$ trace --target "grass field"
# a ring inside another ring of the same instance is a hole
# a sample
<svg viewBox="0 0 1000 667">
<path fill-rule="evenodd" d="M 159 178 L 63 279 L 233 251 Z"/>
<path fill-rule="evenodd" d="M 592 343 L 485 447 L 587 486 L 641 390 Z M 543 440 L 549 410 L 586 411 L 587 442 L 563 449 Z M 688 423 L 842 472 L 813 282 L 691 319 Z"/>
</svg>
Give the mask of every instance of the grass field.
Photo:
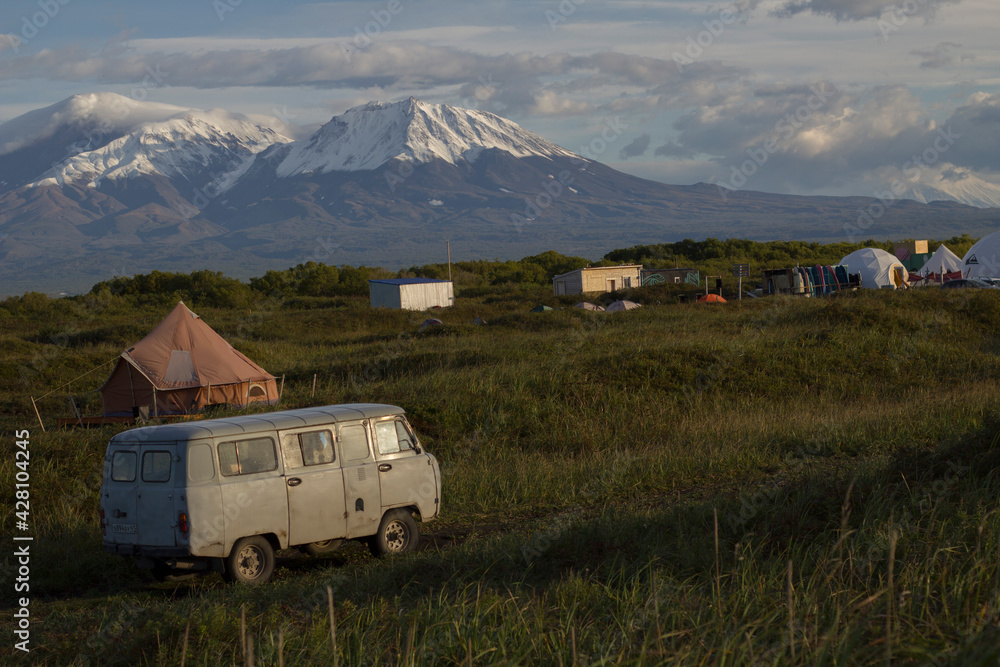
<svg viewBox="0 0 1000 667">
<path fill-rule="evenodd" d="M 714 664 L 996 664 L 1000 657 L 999 417 L 1000 295 L 989 290 L 863 291 L 825 299 L 768 298 L 716 306 L 682 303 L 662 292 L 634 292 L 645 308 L 613 315 L 570 309 L 528 314 L 535 302 L 557 303 L 548 291 L 486 289 L 460 296 L 456 306 L 436 314 L 446 325 L 419 331 L 424 314 L 371 310 L 362 298 L 259 300 L 243 310 L 190 306 L 231 343 L 284 381 L 282 408 L 359 401 L 400 404 L 443 467 L 443 517 L 422 527 L 424 546 L 415 554 L 378 562 L 355 544 L 326 559 L 283 552 L 273 580 L 258 589 L 227 585 L 217 576 L 161 584 L 101 549 L 97 499 L 105 443 L 119 428 L 57 430 L 54 417 L 70 415 L 69 394 L 86 413 L 99 412 L 99 387 L 117 354 L 156 325 L 173 304 L 103 295 L 51 301 L 34 294 L 0 303 L 5 457 L 0 466 L 0 488 L 14 489 L 13 432 L 31 430 L 32 652 L 19 662 L 38 664 L 245 664 L 333 664 Z M 41 433 L 29 399 L 53 392 L 37 403 L 49 430 Z M 15 569 L 7 550 L 2 586 L 10 592 Z M 14 533 L 14 516 L 6 512 L 3 532 Z M 328 588 L 332 591 L 335 639 L 331 635 Z"/>
</svg>

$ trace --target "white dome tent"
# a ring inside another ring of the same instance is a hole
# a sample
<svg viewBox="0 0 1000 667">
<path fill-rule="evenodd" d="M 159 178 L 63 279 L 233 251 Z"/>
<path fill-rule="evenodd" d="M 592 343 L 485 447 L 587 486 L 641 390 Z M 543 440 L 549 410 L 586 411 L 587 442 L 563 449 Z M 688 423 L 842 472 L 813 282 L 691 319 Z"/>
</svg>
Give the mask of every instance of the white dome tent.
<svg viewBox="0 0 1000 667">
<path fill-rule="evenodd" d="M 861 273 L 861 287 L 877 289 L 884 288 L 899 288 L 905 285 L 909 276 L 908 272 L 895 256 L 883 250 L 874 248 L 865 248 L 853 252 L 841 259 L 840 264 L 845 265 L 850 273 Z"/>
<path fill-rule="evenodd" d="M 1000 277 L 1000 232 L 995 232 L 982 238 L 972 246 L 962 259 L 962 269 L 966 278 L 989 278 Z"/>
<path fill-rule="evenodd" d="M 938 247 L 938 248 L 917 272 L 920 276 L 927 276 L 931 274 L 936 274 L 941 275 L 947 273 L 951 273 L 962 270 L 962 260 L 943 244 Z"/>
</svg>

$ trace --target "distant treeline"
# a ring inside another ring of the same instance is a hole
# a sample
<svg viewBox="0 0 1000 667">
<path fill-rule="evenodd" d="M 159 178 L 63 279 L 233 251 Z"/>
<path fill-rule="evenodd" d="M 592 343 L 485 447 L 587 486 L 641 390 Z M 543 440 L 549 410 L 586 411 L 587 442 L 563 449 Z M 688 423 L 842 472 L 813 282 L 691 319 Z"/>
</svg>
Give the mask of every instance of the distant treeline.
<svg viewBox="0 0 1000 667">
<path fill-rule="evenodd" d="M 864 247 L 877 247 L 892 252 L 895 244 L 889 241 L 844 242 L 828 244 L 798 241 L 759 242 L 742 239 L 721 240 L 709 238 L 702 241 L 687 239 L 679 242 L 636 246 L 611 251 L 598 261 L 549 251 L 517 260 L 478 260 L 454 262 L 451 266 L 451 276 L 458 288 L 476 294 L 513 286 L 528 288 L 551 285 L 553 276 L 584 267 L 625 263 L 645 265 L 650 268 L 689 267 L 699 269 L 702 275 L 728 275 L 733 263 L 750 263 L 752 277 L 763 268 L 777 268 L 799 264 L 833 264 L 849 253 Z M 449 265 L 440 263 L 415 266 L 394 272 L 378 267 L 335 266 L 310 261 L 285 270 L 272 270 L 244 282 L 216 271 L 200 270 L 186 274 L 156 271 L 134 276 L 121 276 L 95 284 L 86 298 L 106 301 L 117 296 L 135 304 L 164 303 L 179 300 L 220 308 L 248 306 L 263 297 L 307 302 L 311 299 L 367 296 L 369 279 L 417 277 L 445 279 L 449 276 Z M 30 293 L 1 302 L 0 307 L 9 310 L 46 299 L 45 295 Z M 960 257 L 969 249 L 976 239 L 964 235 L 942 241 Z M 942 242 L 931 241 L 928 248 L 932 253 Z"/>
</svg>

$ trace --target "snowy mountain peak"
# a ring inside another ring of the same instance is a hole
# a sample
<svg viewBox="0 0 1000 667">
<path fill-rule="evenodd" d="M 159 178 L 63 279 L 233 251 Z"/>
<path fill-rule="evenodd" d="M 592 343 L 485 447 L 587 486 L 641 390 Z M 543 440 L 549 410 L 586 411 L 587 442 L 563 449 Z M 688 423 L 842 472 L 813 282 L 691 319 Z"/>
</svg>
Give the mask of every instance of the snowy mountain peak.
<svg viewBox="0 0 1000 667">
<path fill-rule="evenodd" d="M 295 143 L 277 168 L 277 174 L 282 177 L 313 172 L 350 171 L 372 170 L 393 159 L 427 162 L 438 159 L 454 164 L 461 161 L 474 162 L 483 150 L 493 148 L 504 150 L 516 157 L 539 156 L 556 156 L 573 157 L 572 153 L 507 120 L 487 112 L 424 102 L 411 97 L 404 101 L 389 103 L 377 101 L 353 108 L 325 124 L 307 140 Z"/>
<path fill-rule="evenodd" d="M 183 107 L 151 102 L 139 102 L 111 92 L 98 92 L 74 95 L 50 106 L 28 112 L 0 125 L 0 155 L 46 140 L 67 128 L 72 128 L 94 139 L 98 134 L 118 135 L 141 123 L 162 120 L 186 111 Z"/>
<path fill-rule="evenodd" d="M 128 119 L 134 123 L 119 136 L 102 145 L 72 155 L 29 185 L 62 185 L 72 181 L 84 181 L 96 188 L 104 178 L 114 181 L 146 174 L 204 180 L 206 171 L 210 172 L 210 180 L 220 191 L 225 189 L 248 167 L 257 153 L 276 143 L 285 143 L 291 140 L 240 115 L 217 109 L 206 111 L 159 105 L 144 105 L 139 109 L 133 109 Z M 66 106 L 81 114 L 98 112 L 110 98 L 103 97 L 96 100 L 74 100 Z"/>
</svg>

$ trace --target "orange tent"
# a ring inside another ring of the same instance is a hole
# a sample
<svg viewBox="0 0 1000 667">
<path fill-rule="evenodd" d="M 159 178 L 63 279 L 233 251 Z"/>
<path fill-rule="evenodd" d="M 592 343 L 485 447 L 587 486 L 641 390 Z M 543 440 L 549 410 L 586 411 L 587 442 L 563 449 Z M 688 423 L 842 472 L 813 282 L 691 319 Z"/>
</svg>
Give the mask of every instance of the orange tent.
<svg viewBox="0 0 1000 667">
<path fill-rule="evenodd" d="M 141 410 L 153 415 L 192 414 L 210 405 L 228 405 L 242 407 L 257 402 L 276 404 L 278 397 L 275 378 L 230 345 L 181 301 L 151 333 L 121 354 L 110 376 L 101 388 L 104 416 L 138 416 Z"/>
<path fill-rule="evenodd" d="M 710 294 L 701 296 L 697 300 L 698 302 L 709 303 L 725 303 L 728 301 L 720 295 L 716 294 Z"/>
</svg>

